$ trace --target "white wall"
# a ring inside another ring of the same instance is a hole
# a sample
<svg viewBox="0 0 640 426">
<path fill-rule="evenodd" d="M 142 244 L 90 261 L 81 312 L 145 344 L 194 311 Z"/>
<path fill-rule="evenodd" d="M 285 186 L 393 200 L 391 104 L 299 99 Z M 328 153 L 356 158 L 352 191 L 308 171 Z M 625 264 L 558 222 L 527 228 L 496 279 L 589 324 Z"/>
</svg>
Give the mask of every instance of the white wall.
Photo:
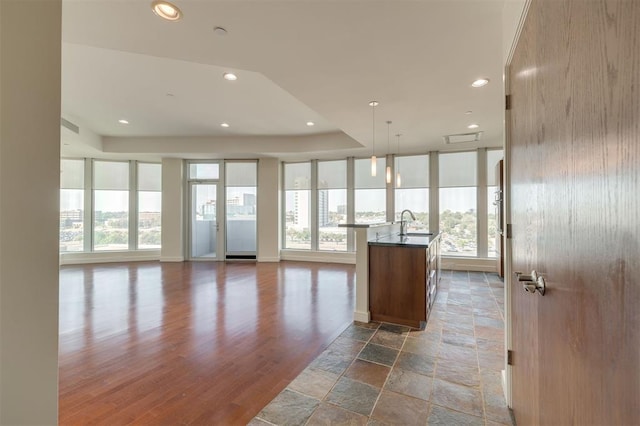
<svg viewBox="0 0 640 426">
<path fill-rule="evenodd" d="M 279 160 L 272 158 L 261 158 L 258 163 L 258 221 L 257 225 L 258 229 L 258 250 L 257 257 L 259 262 L 276 262 L 280 260 L 279 246 L 280 224 L 279 216 L 280 200 L 279 181 L 280 183 L 280 169 Z"/>
<path fill-rule="evenodd" d="M 183 193 L 184 189 L 183 176 L 183 160 L 175 158 L 163 158 L 162 163 L 162 245 L 160 261 L 184 261 L 184 231 L 185 227 L 183 223 L 184 218 L 183 212 L 184 208 Z"/>
<path fill-rule="evenodd" d="M 58 221 L 60 165 L 61 0 L 1 0 L 0 6 L 0 295 L 0 424 L 57 424 L 58 287 Z"/>
</svg>

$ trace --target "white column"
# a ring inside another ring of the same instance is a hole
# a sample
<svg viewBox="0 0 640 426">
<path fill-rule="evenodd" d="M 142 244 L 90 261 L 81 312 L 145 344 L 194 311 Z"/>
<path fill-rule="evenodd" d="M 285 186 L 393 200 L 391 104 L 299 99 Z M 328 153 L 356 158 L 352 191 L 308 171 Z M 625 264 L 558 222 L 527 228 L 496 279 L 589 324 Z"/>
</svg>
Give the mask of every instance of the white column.
<svg viewBox="0 0 640 426">
<path fill-rule="evenodd" d="M 58 274 L 59 268 L 58 243 L 59 221 L 61 66 L 61 0 L 0 0 L 0 338 L 0 425 L 36 424 L 49 425 L 57 423 L 58 347 Z"/>
<path fill-rule="evenodd" d="M 186 229 L 184 220 L 184 197 L 183 160 L 175 158 L 163 158 L 162 163 L 162 217 L 161 221 L 162 227 L 161 241 L 162 245 L 160 261 L 164 262 L 179 262 L 184 261 L 184 230 Z"/>
<path fill-rule="evenodd" d="M 279 236 L 281 235 L 280 228 L 280 217 L 279 213 L 281 204 L 281 200 L 279 186 L 281 181 L 279 160 L 275 158 L 261 158 L 258 162 L 258 191 L 257 202 L 258 206 L 257 213 L 258 247 L 257 260 L 260 262 L 277 262 L 280 260 L 279 251 L 280 245 Z"/>
<path fill-rule="evenodd" d="M 368 323 L 370 320 L 369 301 L 368 297 L 369 293 L 368 264 L 368 228 L 364 227 L 355 228 L 356 258 L 356 277 L 355 281 L 356 291 L 356 298 L 354 316 L 354 321 Z"/>
</svg>

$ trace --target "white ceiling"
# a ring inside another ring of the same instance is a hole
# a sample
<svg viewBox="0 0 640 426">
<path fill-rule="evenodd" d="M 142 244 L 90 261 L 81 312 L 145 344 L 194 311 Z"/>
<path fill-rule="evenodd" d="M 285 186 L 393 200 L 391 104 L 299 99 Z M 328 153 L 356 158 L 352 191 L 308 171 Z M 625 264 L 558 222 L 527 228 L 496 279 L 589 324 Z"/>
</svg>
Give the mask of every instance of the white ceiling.
<svg viewBox="0 0 640 426">
<path fill-rule="evenodd" d="M 153 14 L 148 0 L 63 0 L 63 116 L 75 119 L 104 138 L 104 146 L 107 151 L 180 156 L 221 155 L 225 156 L 274 155 L 283 158 L 324 158 L 372 154 L 372 110 L 367 103 L 374 98 L 381 103 L 376 109 L 376 154 L 387 153 L 387 120 L 391 120 L 392 148 L 396 145 L 395 133 L 402 133 L 401 146 L 403 153 L 502 145 L 503 111 L 502 79 L 503 49 L 503 0 L 366 0 L 309 0 L 287 1 L 257 0 L 174 0 L 185 16 L 179 22 L 167 22 Z M 450 146 L 444 144 L 442 137 L 447 134 L 469 132 L 467 124 L 479 123 L 483 141 Z M 491 84 L 474 90 L 469 84 L 478 77 L 489 77 Z M 232 70 L 240 78 L 234 82 L 223 80 L 222 73 Z M 227 36 L 216 36 L 212 29 L 218 25 L 227 29 Z M 129 126 L 117 123 L 121 117 L 130 121 Z M 231 125 L 226 129 L 219 126 L 222 121 Z M 312 127 L 306 126 L 307 120 L 317 123 Z"/>
</svg>

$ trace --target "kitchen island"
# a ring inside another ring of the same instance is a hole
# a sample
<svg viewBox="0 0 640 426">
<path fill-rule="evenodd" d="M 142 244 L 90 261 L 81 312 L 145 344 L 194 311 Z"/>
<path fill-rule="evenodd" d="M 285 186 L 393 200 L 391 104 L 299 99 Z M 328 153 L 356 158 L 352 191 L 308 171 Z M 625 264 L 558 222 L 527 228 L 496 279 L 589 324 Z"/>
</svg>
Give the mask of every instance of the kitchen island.
<svg viewBox="0 0 640 426">
<path fill-rule="evenodd" d="M 353 228 L 355 236 L 356 264 L 356 272 L 355 283 L 356 291 L 355 300 L 354 321 L 367 323 L 371 320 L 369 308 L 369 278 L 368 241 L 372 239 L 378 239 L 386 236 L 397 235 L 400 230 L 400 223 L 355 224 L 340 224 L 338 227 Z"/>
<path fill-rule="evenodd" d="M 404 236 L 391 234 L 376 238 L 369 238 L 368 243 L 369 312 L 372 320 L 400 324 L 420 329 L 425 326 L 437 293 L 437 288 L 440 277 L 440 241 L 439 234 L 411 234 Z"/>
</svg>

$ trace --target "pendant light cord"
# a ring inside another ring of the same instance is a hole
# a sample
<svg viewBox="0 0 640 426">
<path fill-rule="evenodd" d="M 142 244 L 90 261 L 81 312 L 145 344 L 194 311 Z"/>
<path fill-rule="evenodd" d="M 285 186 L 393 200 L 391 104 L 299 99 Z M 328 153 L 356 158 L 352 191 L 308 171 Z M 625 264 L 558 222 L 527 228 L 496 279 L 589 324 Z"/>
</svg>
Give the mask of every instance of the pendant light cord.
<svg viewBox="0 0 640 426">
<path fill-rule="evenodd" d="M 375 108 L 376 104 L 374 100 L 373 102 L 372 109 L 372 156 L 375 156 Z"/>
</svg>

